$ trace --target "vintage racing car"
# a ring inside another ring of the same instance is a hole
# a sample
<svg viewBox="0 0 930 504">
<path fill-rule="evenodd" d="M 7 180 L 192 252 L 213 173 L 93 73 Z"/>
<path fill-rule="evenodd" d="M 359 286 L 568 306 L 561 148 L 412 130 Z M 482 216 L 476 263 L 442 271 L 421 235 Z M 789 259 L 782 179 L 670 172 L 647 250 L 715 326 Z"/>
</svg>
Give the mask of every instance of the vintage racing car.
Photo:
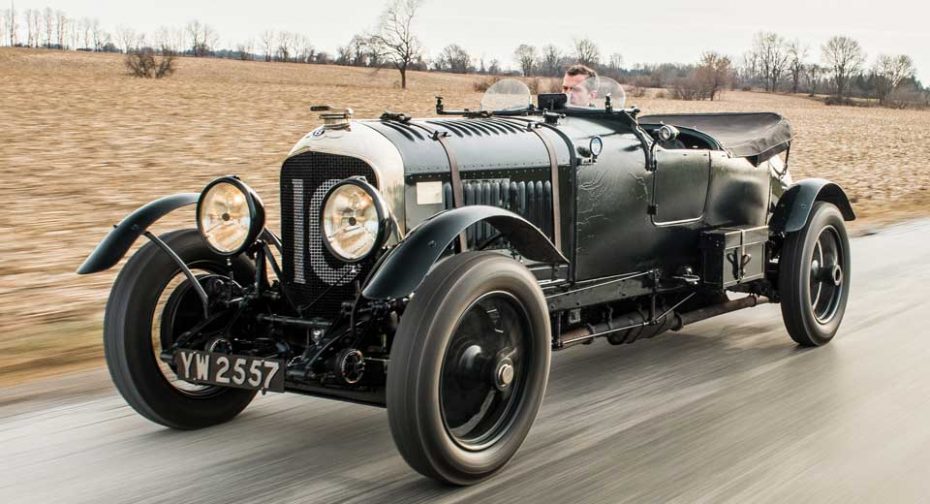
<svg viewBox="0 0 930 504">
<path fill-rule="evenodd" d="M 209 182 L 199 193 L 172 194 L 143 206 L 116 225 L 78 270 L 83 275 L 114 267 L 143 234 L 148 240 L 126 263 L 112 287 L 103 322 L 106 360 L 117 389 L 140 415 L 174 429 L 195 429 L 230 420 L 246 407 L 258 391 L 287 391 L 386 407 L 392 434 L 403 458 L 421 474 L 452 484 L 472 484 L 493 475 L 513 456 L 527 435 L 545 394 L 551 352 L 603 337 L 612 344 L 630 343 L 718 315 L 767 302 L 779 302 L 788 335 L 801 346 L 820 346 L 832 340 L 844 315 L 850 284 L 850 249 L 844 222 L 856 217 L 840 186 L 822 179 L 790 180 L 787 163 L 792 137 L 788 122 L 773 113 L 644 116 L 625 104 L 622 88 L 608 79 L 592 78 L 585 85 L 590 94 L 583 104 L 565 94 L 540 94 L 535 104 L 522 81 L 502 80 L 489 89 L 479 110 L 448 110 L 438 97 L 435 118 L 417 119 L 392 111 L 375 120 L 352 121 L 351 110 L 317 107 L 325 124 L 299 140 L 285 160 L 280 173 L 280 231 L 268 229 L 262 199 L 239 177 L 227 176 Z M 147 229 L 167 212 L 197 205 L 192 227 L 156 236 Z"/>
</svg>

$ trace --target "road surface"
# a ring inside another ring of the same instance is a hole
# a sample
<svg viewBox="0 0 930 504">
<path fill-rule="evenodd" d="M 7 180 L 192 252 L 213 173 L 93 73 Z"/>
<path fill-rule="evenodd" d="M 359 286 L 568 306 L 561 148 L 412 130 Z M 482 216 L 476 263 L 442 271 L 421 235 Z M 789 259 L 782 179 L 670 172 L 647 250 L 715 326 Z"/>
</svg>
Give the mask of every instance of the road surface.
<svg viewBox="0 0 930 504">
<path fill-rule="evenodd" d="M 912 502 L 930 499 L 930 255 L 930 220 L 891 227 L 853 241 L 852 295 L 843 326 L 833 343 L 818 350 L 799 350 L 785 334 L 777 305 L 762 306 L 689 326 L 686 330 L 618 348 L 603 341 L 554 354 L 547 399 L 525 444 L 504 471 L 481 486 L 450 489 L 420 477 L 406 466 L 392 445 L 385 410 L 293 395 L 259 397 L 239 418 L 225 425 L 196 432 L 174 432 L 150 423 L 134 413 L 107 384 L 103 371 L 4 391 L 0 397 L 0 501 L 5 502 L 417 502 L 681 502 Z M 74 390 L 97 390 L 91 395 L 74 395 Z"/>
</svg>

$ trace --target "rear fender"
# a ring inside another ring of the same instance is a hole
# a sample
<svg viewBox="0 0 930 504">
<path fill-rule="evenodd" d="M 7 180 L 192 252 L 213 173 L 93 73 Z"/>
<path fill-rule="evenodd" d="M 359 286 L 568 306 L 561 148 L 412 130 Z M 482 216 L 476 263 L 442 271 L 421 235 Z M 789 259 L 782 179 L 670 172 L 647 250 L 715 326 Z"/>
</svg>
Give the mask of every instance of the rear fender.
<svg viewBox="0 0 930 504">
<path fill-rule="evenodd" d="M 490 206 L 473 205 L 443 212 L 425 221 L 415 229 L 386 256 L 363 289 L 362 295 L 369 299 L 397 299 L 408 295 L 417 289 L 432 267 L 457 236 L 471 226 L 480 222 L 487 222 L 505 237 L 519 254 L 530 260 L 557 264 L 569 262 L 564 256 L 538 228 L 519 215 L 504 209 Z"/>
<path fill-rule="evenodd" d="M 179 208 L 197 203 L 200 193 L 182 193 L 164 197 L 149 203 L 139 208 L 130 214 L 114 227 L 98 245 L 77 270 L 78 274 L 90 274 L 106 270 L 117 264 L 128 251 L 136 240 L 155 222 L 165 215 Z"/>
<path fill-rule="evenodd" d="M 768 226 L 772 232 L 794 233 L 801 230 L 806 224 L 814 204 L 818 201 L 830 202 L 838 207 L 845 221 L 855 221 L 856 217 L 846 194 L 839 185 L 824 179 L 811 178 L 813 179 L 804 179 L 792 185 L 779 200 Z"/>
</svg>

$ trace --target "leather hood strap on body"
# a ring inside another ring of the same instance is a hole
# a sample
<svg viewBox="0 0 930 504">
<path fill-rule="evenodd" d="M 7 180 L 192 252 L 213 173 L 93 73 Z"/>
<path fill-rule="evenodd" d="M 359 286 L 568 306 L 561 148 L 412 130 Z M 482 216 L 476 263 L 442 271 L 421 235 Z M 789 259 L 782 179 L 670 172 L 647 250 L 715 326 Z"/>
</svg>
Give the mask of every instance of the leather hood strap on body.
<svg viewBox="0 0 930 504">
<path fill-rule="evenodd" d="M 410 125 L 418 127 L 427 132 L 430 138 L 439 142 L 445 153 L 449 164 L 450 172 L 450 184 L 452 189 L 453 207 L 458 208 L 464 206 L 464 188 L 458 163 L 453 151 L 450 147 L 447 140 L 448 133 L 430 128 L 424 125 L 411 121 Z M 465 233 L 460 233 L 459 240 L 460 252 L 464 252 L 467 248 L 467 242 Z"/>
<path fill-rule="evenodd" d="M 561 224 L 560 195 L 559 191 L 560 181 L 558 159 L 553 142 L 541 131 L 542 125 L 535 124 L 530 126 L 530 130 L 541 140 L 547 151 L 550 163 L 551 192 L 552 196 L 552 232 L 553 243 L 558 250 L 562 251 L 561 242 Z"/>
</svg>

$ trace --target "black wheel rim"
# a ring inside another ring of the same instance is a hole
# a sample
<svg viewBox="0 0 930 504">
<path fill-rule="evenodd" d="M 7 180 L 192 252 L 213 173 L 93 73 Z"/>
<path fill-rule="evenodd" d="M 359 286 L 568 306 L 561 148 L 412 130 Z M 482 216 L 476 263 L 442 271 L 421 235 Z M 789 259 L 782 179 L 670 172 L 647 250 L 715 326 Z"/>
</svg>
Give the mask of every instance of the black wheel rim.
<svg viewBox="0 0 930 504">
<path fill-rule="evenodd" d="M 813 248 L 810 263 L 809 285 L 810 291 L 810 306 L 815 319 L 821 324 L 828 324 L 835 318 L 846 286 L 846 273 L 844 269 L 845 252 L 838 231 L 832 226 L 828 226 L 822 229 Z"/>
<path fill-rule="evenodd" d="M 445 352 L 441 373 L 440 388 L 440 407 L 445 428 L 450 437 L 461 447 L 471 450 L 481 450 L 493 444 L 506 432 L 513 420 L 525 387 L 526 378 L 532 364 L 530 357 L 532 341 L 528 315 L 520 302 L 509 293 L 493 292 L 483 296 L 470 305 L 459 319 Z"/>
<path fill-rule="evenodd" d="M 180 379 L 177 375 L 173 362 L 167 362 L 162 359 L 162 352 L 171 347 L 178 336 L 186 330 L 203 321 L 202 304 L 185 276 L 178 271 L 172 278 L 167 281 L 159 294 L 153 316 L 151 335 L 153 356 L 161 373 L 170 386 L 183 395 L 198 398 L 213 396 L 222 391 L 221 387 L 197 384 Z M 189 265 L 199 280 L 213 274 L 217 274 L 210 264 L 193 263 Z"/>
</svg>

